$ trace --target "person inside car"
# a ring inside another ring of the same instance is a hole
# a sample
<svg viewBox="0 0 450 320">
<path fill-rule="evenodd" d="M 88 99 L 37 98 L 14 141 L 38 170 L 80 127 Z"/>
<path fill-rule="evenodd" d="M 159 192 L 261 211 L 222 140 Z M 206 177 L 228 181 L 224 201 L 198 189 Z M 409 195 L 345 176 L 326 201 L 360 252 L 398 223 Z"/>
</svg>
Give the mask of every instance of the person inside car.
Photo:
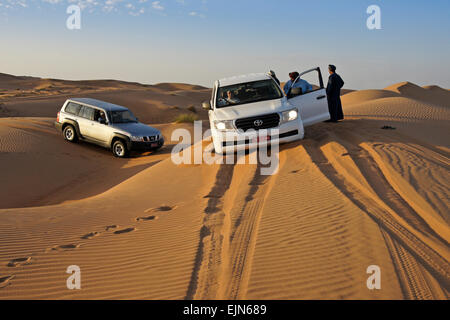
<svg viewBox="0 0 450 320">
<path fill-rule="evenodd" d="M 226 99 L 228 103 L 233 104 L 237 104 L 241 101 L 236 97 L 233 97 L 233 93 L 231 91 L 227 91 L 227 95 Z"/>
<path fill-rule="evenodd" d="M 99 110 L 97 111 L 96 112 L 96 119 L 95 119 L 97 122 L 104 123 L 106 122 L 106 117 L 103 111 Z"/>
<path fill-rule="evenodd" d="M 285 93 L 289 98 L 291 91 L 292 88 L 301 88 L 302 90 L 302 94 L 304 94 L 310 91 L 312 91 L 312 86 L 307 81 L 300 78 L 298 72 L 293 72 L 289 73 L 290 80 L 285 84 L 283 89 Z"/>
<path fill-rule="evenodd" d="M 222 98 L 220 98 L 218 102 L 218 106 L 226 106 L 232 104 L 236 104 L 240 103 L 240 101 L 237 97 L 233 97 L 233 93 L 229 90 L 230 91 L 227 91 L 222 94 Z"/>
</svg>

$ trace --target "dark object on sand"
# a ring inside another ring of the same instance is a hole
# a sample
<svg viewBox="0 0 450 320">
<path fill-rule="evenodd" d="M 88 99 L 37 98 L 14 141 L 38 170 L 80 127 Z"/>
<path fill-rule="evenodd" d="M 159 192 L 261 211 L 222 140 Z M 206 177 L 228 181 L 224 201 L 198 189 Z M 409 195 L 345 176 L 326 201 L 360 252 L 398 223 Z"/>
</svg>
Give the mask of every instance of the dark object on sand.
<svg viewBox="0 0 450 320">
<path fill-rule="evenodd" d="M 396 128 L 391 126 L 386 126 L 386 125 L 382 127 L 381 128 L 381 129 L 386 130 L 396 130 Z"/>
</svg>

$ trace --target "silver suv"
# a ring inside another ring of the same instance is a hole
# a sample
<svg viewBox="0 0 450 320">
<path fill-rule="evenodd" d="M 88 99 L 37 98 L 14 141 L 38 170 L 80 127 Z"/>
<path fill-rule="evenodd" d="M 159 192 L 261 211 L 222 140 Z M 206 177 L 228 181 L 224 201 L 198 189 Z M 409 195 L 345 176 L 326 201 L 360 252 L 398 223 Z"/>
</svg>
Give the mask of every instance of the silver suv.
<svg viewBox="0 0 450 320">
<path fill-rule="evenodd" d="M 164 139 L 160 131 L 156 129 L 138 122 L 137 118 L 134 116 L 130 110 L 124 107 L 106 102 L 88 98 L 67 99 L 57 116 L 55 126 L 63 135 L 66 140 L 70 142 L 75 142 L 80 139 L 86 141 L 111 149 L 114 156 L 123 158 L 128 156 L 130 151 L 147 151 L 156 150 L 162 147 L 164 143 Z"/>
</svg>

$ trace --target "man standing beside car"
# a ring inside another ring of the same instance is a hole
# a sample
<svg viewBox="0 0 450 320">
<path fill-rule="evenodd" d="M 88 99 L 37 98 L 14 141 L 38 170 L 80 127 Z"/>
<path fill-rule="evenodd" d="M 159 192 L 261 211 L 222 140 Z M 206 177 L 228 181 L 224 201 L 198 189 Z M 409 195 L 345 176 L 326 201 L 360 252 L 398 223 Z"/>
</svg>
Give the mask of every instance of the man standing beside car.
<svg viewBox="0 0 450 320">
<path fill-rule="evenodd" d="M 340 96 L 340 91 L 344 84 L 344 82 L 340 76 L 336 72 L 336 66 L 332 65 L 329 65 L 329 72 L 330 74 L 326 90 L 327 95 L 328 105 L 330 115 L 330 119 L 326 122 L 337 122 L 340 120 L 344 119 L 344 118 Z"/>
</svg>

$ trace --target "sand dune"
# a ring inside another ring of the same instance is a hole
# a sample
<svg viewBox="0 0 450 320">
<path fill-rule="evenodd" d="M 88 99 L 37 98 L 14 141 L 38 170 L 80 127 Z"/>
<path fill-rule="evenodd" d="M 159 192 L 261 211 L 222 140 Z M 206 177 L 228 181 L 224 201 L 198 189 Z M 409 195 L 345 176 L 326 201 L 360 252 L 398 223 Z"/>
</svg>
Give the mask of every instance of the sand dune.
<svg viewBox="0 0 450 320">
<path fill-rule="evenodd" d="M 9 191 L 0 193 L 0 208 L 28 207 L 45 205 L 80 199 L 101 193 L 132 176 L 166 158 L 166 153 L 170 151 L 170 142 L 157 154 L 133 154 L 131 160 L 123 160 L 112 158 L 110 152 L 102 148 L 85 143 L 74 145 L 66 143 L 56 131 L 53 126 L 54 119 L 44 118 L 29 118 L 13 119 L 5 118 L 0 120 L 0 167 L 7 168 L 12 164 L 21 170 L 3 170 L 0 185 L 0 189 Z M 169 140 L 172 129 L 186 126 L 186 125 L 156 125 Z"/>
<path fill-rule="evenodd" d="M 152 87 L 157 88 L 166 91 L 196 91 L 208 89 L 206 88 L 201 86 L 188 84 L 178 83 L 160 83 L 155 85 Z"/>
<path fill-rule="evenodd" d="M 444 132 L 449 131 L 449 123 L 450 109 L 444 106 L 439 106 L 413 99 L 401 97 L 394 97 L 390 98 L 384 98 L 371 101 L 370 100 L 359 104 L 344 105 L 344 111 L 347 115 L 359 118 L 375 120 L 381 127 L 386 125 L 397 129 L 406 135 L 408 139 L 414 138 L 420 144 L 428 143 L 432 146 L 448 151 L 450 147 L 449 140 Z"/>
<path fill-rule="evenodd" d="M 367 101 L 371 101 L 379 99 L 394 97 L 399 97 L 399 94 L 386 90 L 375 90 L 363 90 L 350 92 L 346 94 L 346 95 L 342 97 L 342 103 L 346 106 L 354 104 L 360 104 Z"/>
<path fill-rule="evenodd" d="M 0 74 L 0 117 L 54 117 L 66 99 L 76 97 L 89 97 L 128 106 L 143 123 L 164 123 L 173 122 L 180 114 L 193 113 L 200 119 L 207 120 L 207 114 L 201 107 L 201 103 L 210 98 L 210 89 L 199 86 L 186 84 L 164 84 L 148 85 L 112 80 L 93 80 L 75 81 L 19 77 L 4 74 Z"/>
<path fill-rule="evenodd" d="M 319 124 L 308 128 L 305 140 L 281 146 L 279 174 L 262 177 L 258 165 L 174 165 L 170 158 L 171 145 L 155 154 L 136 155 L 126 160 L 113 159 L 108 151 L 85 144 L 68 144 L 53 130 L 51 117 L 64 97 L 43 94 L 39 97 L 0 98 L 10 111 L 22 117 L 0 119 L 0 205 L 0 298 L 79 299 L 448 299 L 450 284 L 449 150 L 448 139 L 450 117 L 446 90 L 433 86 L 423 88 L 401 83 L 383 90 L 367 90 L 348 93 L 342 97 L 347 120 L 339 124 Z M 150 87 L 113 90 L 100 88 L 88 95 L 133 107 L 140 118 L 160 128 L 167 139 L 175 126 L 171 120 L 191 104 L 199 103 L 208 94 L 208 89 L 184 84 L 162 84 Z M 77 264 L 81 269 L 82 290 L 66 289 L 66 267 Z M 366 269 L 370 265 L 379 265 L 382 273 L 382 290 L 368 290 Z M 383 126 L 394 126 L 397 130 L 382 130 Z M 0 74 L 0 81 L 8 81 L 7 76 Z M 191 125 L 178 125 L 191 130 Z"/>
<path fill-rule="evenodd" d="M 387 90 L 400 93 L 402 96 L 430 103 L 447 107 L 450 107 L 450 92 L 439 87 L 435 86 L 420 87 L 412 83 L 408 82 L 403 82 L 384 88 Z"/>
<path fill-rule="evenodd" d="M 362 90 L 349 92 L 342 97 L 343 104 L 347 106 L 354 104 L 360 104 L 367 101 L 371 101 L 379 99 L 399 97 L 415 100 L 425 103 L 446 107 L 450 107 L 450 92 L 437 86 L 427 86 L 421 87 L 409 82 L 403 82 L 387 87 L 382 90 Z"/>
</svg>

